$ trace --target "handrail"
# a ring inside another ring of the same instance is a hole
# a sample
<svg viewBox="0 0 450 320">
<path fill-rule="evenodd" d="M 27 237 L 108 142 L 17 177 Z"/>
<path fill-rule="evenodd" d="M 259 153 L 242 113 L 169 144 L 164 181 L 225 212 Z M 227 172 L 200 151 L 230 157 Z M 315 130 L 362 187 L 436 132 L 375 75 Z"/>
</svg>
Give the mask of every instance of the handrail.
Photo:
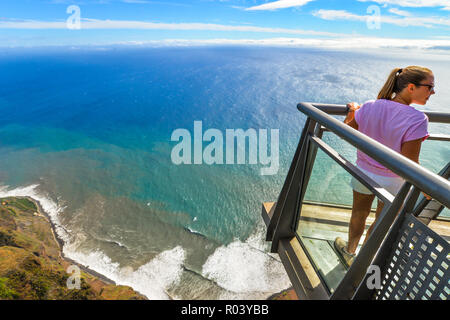
<svg viewBox="0 0 450 320">
<path fill-rule="evenodd" d="M 450 208 L 450 182 L 428 170 L 418 164 L 360 132 L 343 123 L 333 118 L 328 114 L 345 114 L 347 110 L 347 106 L 304 103 L 299 103 L 297 106 L 298 110 L 302 112 L 354 146 L 393 172 L 402 177 L 407 181 L 416 186 L 436 200 Z M 450 114 L 435 112 L 425 112 L 431 121 L 436 122 L 450 123 Z"/>
<path fill-rule="evenodd" d="M 308 103 L 329 115 L 346 115 L 348 111 L 347 105 L 333 104 L 312 103 Z M 446 123 L 450 123 L 450 113 L 439 112 L 433 111 L 421 111 L 429 118 L 429 122 Z"/>
<path fill-rule="evenodd" d="M 380 245 L 390 250 L 398 230 L 391 225 L 397 217 L 396 226 L 400 225 L 403 217 L 412 214 L 421 190 L 446 207 L 450 207 L 450 182 L 389 148 L 338 120 L 333 115 L 344 116 L 349 112 L 345 105 L 306 103 L 298 103 L 297 108 L 307 116 L 300 139 L 285 181 L 268 221 L 266 240 L 272 241 L 271 252 L 278 252 L 295 289 L 299 296 L 314 299 L 349 299 L 370 296 L 371 292 L 364 290 L 363 281 L 367 275 L 367 268 L 377 254 L 377 265 L 384 265 L 379 261 L 385 261 L 387 257 L 379 255 Z M 340 161 L 340 155 L 320 140 L 324 131 L 330 131 L 405 179 L 405 183 L 392 201 L 384 201 L 384 206 L 365 245 L 361 248 L 352 265 L 333 292 L 325 292 L 326 283 L 323 278 L 317 286 L 311 284 L 311 280 L 303 270 L 316 268 L 308 262 L 312 262 L 297 227 L 300 220 L 301 208 L 317 152 L 310 145 L 321 147 L 329 156 L 343 167 L 354 177 L 358 178 L 358 170 L 344 159 Z M 425 112 L 431 122 L 450 123 L 450 113 L 432 112 Z M 449 137 L 444 135 L 435 135 L 434 140 L 450 141 Z M 392 241 L 386 242 L 386 234 Z"/>
</svg>

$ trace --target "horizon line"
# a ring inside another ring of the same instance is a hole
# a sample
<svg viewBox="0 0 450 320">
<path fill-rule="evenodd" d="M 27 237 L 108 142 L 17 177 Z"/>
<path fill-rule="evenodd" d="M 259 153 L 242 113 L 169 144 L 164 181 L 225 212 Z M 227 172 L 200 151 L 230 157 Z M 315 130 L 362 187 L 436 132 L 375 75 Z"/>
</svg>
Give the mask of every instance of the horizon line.
<svg viewBox="0 0 450 320">
<path fill-rule="evenodd" d="M 435 50 L 450 51 L 450 39 L 405 39 L 393 38 L 371 37 L 353 37 L 349 35 L 348 37 L 342 37 L 326 39 L 310 38 L 287 38 L 283 37 L 259 39 L 228 39 L 224 38 L 204 39 L 178 39 L 174 38 L 170 39 L 131 41 L 116 41 L 108 43 L 87 43 L 48 44 L 26 45 L 0 45 L 0 48 L 23 48 L 64 47 L 97 47 L 120 46 L 129 46 L 168 47 L 172 46 L 176 47 L 185 46 L 236 45 L 288 47 L 307 47 L 329 49 L 398 49 Z"/>
</svg>

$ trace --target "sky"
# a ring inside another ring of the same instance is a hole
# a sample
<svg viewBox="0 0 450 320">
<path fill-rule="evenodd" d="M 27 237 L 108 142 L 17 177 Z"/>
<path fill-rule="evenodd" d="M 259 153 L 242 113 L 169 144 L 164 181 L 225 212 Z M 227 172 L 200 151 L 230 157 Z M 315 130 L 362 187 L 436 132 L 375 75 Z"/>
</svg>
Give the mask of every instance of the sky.
<svg viewBox="0 0 450 320">
<path fill-rule="evenodd" d="M 16 47 L 127 44 L 181 44 L 218 43 L 293 44 L 358 47 L 370 47 L 390 46 L 450 49 L 450 0 L 234 0 L 82 0 L 0 0 L 0 47 Z"/>
</svg>

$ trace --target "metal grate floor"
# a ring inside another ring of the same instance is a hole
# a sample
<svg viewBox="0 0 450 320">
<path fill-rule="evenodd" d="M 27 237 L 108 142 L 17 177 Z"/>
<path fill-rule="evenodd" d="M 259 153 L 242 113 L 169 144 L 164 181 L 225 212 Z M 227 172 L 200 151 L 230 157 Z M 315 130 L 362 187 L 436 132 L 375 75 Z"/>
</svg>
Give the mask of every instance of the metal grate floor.
<svg viewBox="0 0 450 320">
<path fill-rule="evenodd" d="M 412 215 L 407 215 L 400 230 L 399 235 L 393 246 L 392 252 L 388 260 L 383 273 L 382 284 L 382 288 L 376 293 L 376 299 L 403 300 L 407 299 L 418 300 L 447 300 L 450 294 L 449 276 L 450 277 L 449 263 L 450 254 L 449 252 L 450 246 L 447 242 Z"/>
</svg>

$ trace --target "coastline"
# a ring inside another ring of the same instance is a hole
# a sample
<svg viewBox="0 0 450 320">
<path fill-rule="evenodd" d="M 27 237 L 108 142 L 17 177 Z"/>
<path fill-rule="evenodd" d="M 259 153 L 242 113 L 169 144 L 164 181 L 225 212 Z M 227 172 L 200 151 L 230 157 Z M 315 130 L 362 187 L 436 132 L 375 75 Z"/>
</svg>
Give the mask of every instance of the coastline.
<svg viewBox="0 0 450 320">
<path fill-rule="evenodd" d="M 45 219 L 50 225 L 50 227 L 54 240 L 57 244 L 59 249 L 59 254 L 62 260 L 68 263 L 68 264 L 75 265 L 81 269 L 84 272 L 100 280 L 106 284 L 113 285 L 118 285 L 115 281 L 100 273 L 87 267 L 80 263 L 68 257 L 64 254 L 63 249 L 65 243 L 63 239 L 60 237 L 56 231 L 56 226 L 52 220 L 49 214 L 44 210 L 39 201 L 40 200 L 35 199 L 30 196 L 14 196 L 15 198 L 22 199 L 27 199 L 35 204 L 38 212 L 36 214 L 41 217 Z M 264 300 L 296 300 L 298 299 L 294 292 L 292 287 L 290 287 L 285 289 L 267 296 Z M 140 292 L 133 288 L 133 290 L 148 300 L 148 297 Z M 174 299 L 167 293 L 166 293 L 170 300 Z"/>
<path fill-rule="evenodd" d="M 64 242 L 64 235 L 58 236 L 57 232 L 60 227 L 58 220 L 51 222 L 51 212 L 42 208 L 47 208 L 45 200 L 39 201 L 29 194 L 1 196 L 0 213 L 0 300 L 149 300 L 147 296 L 140 293 L 128 285 L 117 284 L 107 277 L 65 256 L 62 251 L 69 238 Z"/>
<path fill-rule="evenodd" d="M 101 274 L 71 259 L 64 255 L 63 250 L 64 242 L 58 235 L 56 231 L 56 227 L 48 214 L 42 207 L 39 201 L 29 196 L 14 196 L 17 198 L 24 198 L 29 200 L 33 202 L 36 206 L 38 210 L 38 214 L 46 219 L 50 223 L 51 229 L 54 239 L 58 245 L 59 249 L 59 252 L 61 259 L 72 264 L 78 266 L 82 270 L 87 273 L 99 279 L 108 284 L 117 285 L 116 282 Z M 138 293 L 144 296 L 146 296 L 141 293 Z"/>
</svg>

